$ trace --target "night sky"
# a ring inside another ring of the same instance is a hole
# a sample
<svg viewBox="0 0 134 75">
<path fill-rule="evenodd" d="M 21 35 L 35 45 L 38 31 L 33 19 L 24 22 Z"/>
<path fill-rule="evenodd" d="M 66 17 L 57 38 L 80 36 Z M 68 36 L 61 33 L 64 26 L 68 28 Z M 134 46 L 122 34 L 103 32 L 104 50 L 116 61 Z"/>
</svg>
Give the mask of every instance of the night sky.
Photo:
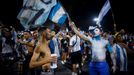
<svg viewBox="0 0 134 75">
<path fill-rule="evenodd" d="M 90 24 L 91 25 L 95 24 L 96 23 L 92 20 L 96 17 L 97 17 L 102 7 L 106 0 L 60 0 L 66 10 L 69 14 L 71 18 L 76 24 L 79 27 L 84 30 L 86 30 Z M 134 4 L 131 3 L 134 3 L 130 0 L 110 0 L 110 2 L 112 9 L 110 9 L 110 10 L 104 18 L 102 22 L 102 24 L 103 28 L 107 31 L 111 31 L 113 30 L 113 26 L 114 22 L 115 22 L 117 26 L 117 30 L 119 30 L 123 28 L 128 32 L 134 32 L 132 27 L 133 25 L 133 20 L 132 22 L 133 16 L 132 18 L 133 14 L 132 11 L 134 11 Z M 21 9 L 23 0 L 1 0 L 0 9 L 1 7 L 0 15 L 0 19 L 3 24 L 11 26 L 9 25 L 11 25 L 15 27 L 15 28 L 19 30 L 23 29 L 23 28 L 20 24 L 16 17 Z M 113 13 L 113 17 L 112 15 Z"/>
</svg>

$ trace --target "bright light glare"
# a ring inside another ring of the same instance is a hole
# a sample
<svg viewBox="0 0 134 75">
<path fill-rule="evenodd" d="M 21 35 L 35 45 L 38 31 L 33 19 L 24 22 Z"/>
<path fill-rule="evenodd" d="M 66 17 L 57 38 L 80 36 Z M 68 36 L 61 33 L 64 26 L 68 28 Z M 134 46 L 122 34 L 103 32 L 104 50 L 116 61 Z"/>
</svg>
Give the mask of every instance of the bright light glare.
<svg viewBox="0 0 134 75">
<path fill-rule="evenodd" d="M 98 18 L 96 18 L 92 19 L 96 22 L 98 21 Z"/>
</svg>

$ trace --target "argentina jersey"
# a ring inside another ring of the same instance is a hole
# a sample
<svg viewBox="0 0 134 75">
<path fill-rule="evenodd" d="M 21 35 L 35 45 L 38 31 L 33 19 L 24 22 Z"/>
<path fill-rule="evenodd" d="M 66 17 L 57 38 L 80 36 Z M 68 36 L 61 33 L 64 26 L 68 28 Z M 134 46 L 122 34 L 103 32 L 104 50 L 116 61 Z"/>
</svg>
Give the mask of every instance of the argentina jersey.
<svg viewBox="0 0 134 75">
<path fill-rule="evenodd" d="M 117 67 L 119 67 L 119 70 L 122 71 L 127 71 L 127 54 L 126 49 L 117 44 L 114 44 L 113 49 L 117 51 L 115 51 L 116 53 L 116 57 Z"/>
</svg>

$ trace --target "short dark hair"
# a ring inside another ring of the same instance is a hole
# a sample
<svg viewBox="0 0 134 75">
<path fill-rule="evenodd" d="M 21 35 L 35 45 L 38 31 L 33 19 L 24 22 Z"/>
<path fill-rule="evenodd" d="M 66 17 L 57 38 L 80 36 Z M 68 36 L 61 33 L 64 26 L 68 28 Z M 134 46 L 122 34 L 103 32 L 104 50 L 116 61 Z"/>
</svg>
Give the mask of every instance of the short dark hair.
<svg viewBox="0 0 134 75">
<path fill-rule="evenodd" d="M 44 27 L 40 27 L 38 33 L 39 31 L 39 36 L 44 30 L 49 29 L 51 29 L 47 26 L 42 26 Z"/>
<path fill-rule="evenodd" d="M 31 30 L 26 30 L 23 32 L 27 32 L 31 35 L 32 35 L 30 31 Z"/>
<path fill-rule="evenodd" d="M 41 27 L 39 28 L 39 32 L 41 32 L 47 29 L 51 29 L 47 26 L 43 26 L 45 27 Z"/>
</svg>

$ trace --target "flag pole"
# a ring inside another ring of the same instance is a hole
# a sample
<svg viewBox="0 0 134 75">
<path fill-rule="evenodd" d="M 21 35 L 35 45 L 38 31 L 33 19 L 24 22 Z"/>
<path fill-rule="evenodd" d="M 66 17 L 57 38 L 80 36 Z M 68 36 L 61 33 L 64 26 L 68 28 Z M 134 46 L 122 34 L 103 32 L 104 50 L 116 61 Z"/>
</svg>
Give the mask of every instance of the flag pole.
<svg viewBox="0 0 134 75">
<path fill-rule="evenodd" d="M 111 6 L 111 11 L 114 24 L 114 32 L 116 32 L 116 25 L 115 18 L 112 7 Z M 109 1 L 110 7 L 111 5 L 111 4 L 110 0 Z"/>
</svg>

